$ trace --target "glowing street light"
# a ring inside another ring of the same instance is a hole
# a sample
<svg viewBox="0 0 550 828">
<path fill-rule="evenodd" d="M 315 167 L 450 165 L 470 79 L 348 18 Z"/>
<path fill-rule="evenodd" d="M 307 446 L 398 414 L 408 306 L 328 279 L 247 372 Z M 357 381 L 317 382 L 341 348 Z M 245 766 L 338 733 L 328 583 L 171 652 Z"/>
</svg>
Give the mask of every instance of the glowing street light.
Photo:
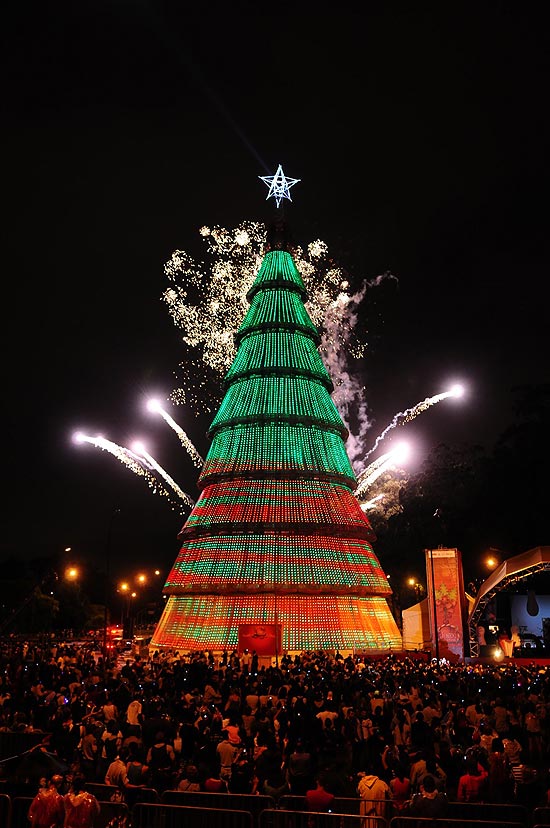
<svg viewBox="0 0 550 828">
<path fill-rule="evenodd" d="M 417 601 L 419 601 L 421 597 L 424 588 L 422 584 L 413 577 L 408 577 L 407 582 L 408 586 L 414 591 Z"/>
<path fill-rule="evenodd" d="M 498 548 L 494 547 L 489 547 L 484 563 L 486 568 L 492 571 L 497 567 L 502 559 L 506 556 L 504 552 Z"/>
</svg>

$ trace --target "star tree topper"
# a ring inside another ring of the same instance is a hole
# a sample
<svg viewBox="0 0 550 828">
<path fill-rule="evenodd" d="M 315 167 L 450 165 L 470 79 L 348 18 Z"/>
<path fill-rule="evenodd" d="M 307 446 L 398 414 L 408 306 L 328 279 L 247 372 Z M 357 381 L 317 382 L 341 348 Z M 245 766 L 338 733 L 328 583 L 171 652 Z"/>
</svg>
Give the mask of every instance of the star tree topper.
<svg viewBox="0 0 550 828">
<path fill-rule="evenodd" d="M 277 207 L 279 207 L 282 200 L 285 198 L 292 201 L 289 191 L 291 187 L 300 181 L 300 179 L 287 178 L 284 174 L 281 163 L 278 167 L 275 176 L 258 176 L 269 187 L 269 191 L 266 200 L 273 196 L 275 198 Z"/>
</svg>

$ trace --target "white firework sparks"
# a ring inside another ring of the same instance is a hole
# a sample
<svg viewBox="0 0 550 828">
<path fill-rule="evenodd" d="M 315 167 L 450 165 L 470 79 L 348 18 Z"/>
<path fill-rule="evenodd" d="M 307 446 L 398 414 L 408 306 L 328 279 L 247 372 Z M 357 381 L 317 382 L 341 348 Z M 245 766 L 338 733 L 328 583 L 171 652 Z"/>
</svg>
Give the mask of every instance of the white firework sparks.
<svg viewBox="0 0 550 828">
<path fill-rule="evenodd" d="M 166 498 L 170 503 L 173 509 L 177 509 L 178 513 L 182 511 L 182 503 L 194 505 L 192 500 L 177 487 L 176 493 L 181 501 L 175 501 L 169 491 L 151 473 L 149 469 L 154 468 L 159 472 L 160 468 L 154 459 L 149 456 L 142 458 L 132 451 L 101 436 L 92 437 L 79 432 L 74 435 L 74 440 L 77 444 L 88 443 L 111 454 L 136 475 L 145 479 L 146 483 L 154 493 Z"/>
</svg>

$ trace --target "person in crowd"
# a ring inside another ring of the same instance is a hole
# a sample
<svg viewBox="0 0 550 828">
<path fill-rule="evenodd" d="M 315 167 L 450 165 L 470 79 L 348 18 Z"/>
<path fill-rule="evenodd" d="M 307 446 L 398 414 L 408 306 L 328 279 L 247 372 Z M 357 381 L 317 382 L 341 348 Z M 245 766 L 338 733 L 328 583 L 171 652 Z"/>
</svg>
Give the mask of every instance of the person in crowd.
<svg viewBox="0 0 550 828">
<path fill-rule="evenodd" d="M 136 742 L 130 742 L 126 749 L 124 748 L 121 750 L 126 752 L 127 760 L 126 768 L 128 780 L 130 784 L 138 786 L 148 785 L 149 779 L 149 767 L 144 761 L 143 750 L 142 746 Z"/>
<path fill-rule="evenodd" d="M 241 750 L 240 743 L 236 744 L 230 742 L 228 730 L 224 729 L 221 734 L 221 738 L 216 747 L 217 760 L 219 764 L 221 778 L 228 782 L 231 778 L 233 764 L 236 760 Z"/>
<path fill-rule="evenodd" d="M 64 823 L 65 812 L 63 796 L 59 791 L 63 782 L 63 777 L 58 774 L 54 774 L 44 786 L 40 788 L 30 804 L 28 814 L 28 818 L 31 824 L 32 828 L 61 828 Z"/>
<path fill-rule="evenodd" d="M 377 774 L 373 765 L 369 765 L 365 771 L 359 773 L 359 782 L 357 786 L 357 793 L 361 799 L 360 808 L 360 814 L 366 818 L 362 823 L 363 828 L 375 828 L 380 823 L 375 819 L 369 820 L 368 817 L 382 817 L 388 821 L 389 813 L 388 803 L 391 798 L 391 790 L 387 782 L 379 776 Z"/>
<path fill-rule="evenodd" d="M 141 699 L 139 695 L 134 695 L 132 699 L 128 704 L 126 711 L 126 720 L 128 725 L 136 730 L 140 735 L 141 731 L 141 727 L 143 720 L 143 707 Z"/>
<path fill-rule="evenodd" d="M 229 792 L 234 793 L 249 794 L 255 791 L 256 785 L 254 771 L 254 761 L 245 747 L 238 752 L 232 766 L 231 775 L 228 785 Z"/>
<path fill-rule="evenodd" d="M 391 724 L 391 731 L 394 744 L 398 747 L 404 747 L 408 749 L 411 747 L 411 731 L 410 716 L 404 707 L 398 706 L 395 711 Z"/>
<path fill-rule="evenodd" d="M 173 781 L 173 774 L 175 770 L 175 753 L 173 747 L 166 741 L 165 734 L 160 731 L 156 733 L 153 745 L 149 749 L 146 758 L 146 763 L 150 769 L 152 787 L 156 789 L 160 795 L 167 789 L 172 787 Z"/>
<path fill-rule="evenodd" d="M 428 774 L 424 776 L 421 784 L 419 793 L 415 794 L 411 799 L 408 811 L 408 815 L 426 819 L 439 819 L 444 817 L 447 810 L 448 804 L 447 798 L 445 794 L 437 790 L 436 782 L 433 776 Z"/>
<path fill-rule="evenodd" d="M 110 785 L 118 789 L 123 795 L 129 784 L 129 780 L 127 770 L 127 754 L 121 750 L 121 753 L 116 755 L 112 762 L 109 763 L 104 779 L 104 784 Z"/>
<path fill-rule="evenodd" d="M 511 771 L 509 759 L 506 753 L 502 739 L 497 737 L 492 740 L 491 750 L 488 755 L 488 801 L 496 803 L 504 803 L 510 801 L 511 786 Z"/>
<path fill-rule="evenodd" d="M 65 819 L 64 828 L 93 828 L 96 819 L 100 813 L 100 803 L 94 795 L 86 791 L 84 787 L 85 783 L 85 778 L 81 775 L 76 774 L 72 779 L 70 790 L 64 797 Z"/>
<path fill-rule="evenodd" d="M 533 701 L 529 701 L 525 706 L 524 715 L 524 725 L 527 737 L 527 752 L 528 758 L 531 763 L 536 763 L 541 761 L 543 754 L 542 727 L 540 717 L 537 711 L 536 705 Z"/>
<path fill-rule="evenodd" d="M 517 730 L 510 728 L 508 735 L 502 738 L 502 742 L 507 756 L 508 756 L 510 767 L 521 764 L 522 753 L 523 749 L 521 744 L 517 737 Z"/>
<path fill-rule="evenodd" d="M 486 796 L 488 772 L 475 757 L 470 757 L 466 762 L 465 772 L 461 776 L 458 783 L 457 795 L 458 801 L 473 802 L 483 802 Z"/>
<path fill-rule="evenodd" d="M 224 779 L 222 779 L 218 771 L 212 768 L 211 771 L 207 776 L 204 782 L 203 789 L 205 792 L 214 793 L 228 793 L 229 791 L 227 783 Z"/>
<path fill-rule="evenodd" d="M 182 791 L 187 791 L 192 792 L 201 790 L 201 785 L 200 785 L 198 769 L 194 764 L 188 764 L 185 768 L 182 776 L 177 783 L 177 790 Z"/>
<path fill-rule="evenodd" d="M 50 749 L 55 752 L 59 759 L 70 767 L 74 765 L 78 747 L 81 737 L 80 727 L 74 723 L 67 706 L 60 711 L 53 728 L 50 744 Z"/>
<path fill-rule="evenodd" d="M 271 797 L 274 801 L 277 808 L 282 797 L 291 794 L 290 786 L 285 773 L 282 767 L 277 768 L 271 767 L 261 783 L 257 777 L 255 778 L 252 793 L 257 793 Z"/>
<path fill-rule="evenodd" d="M 314 764 L 313 757 L 301 737 L 296 740 L 295 746 L 288 756 L 288 761 L 286 762 L 287 778 L 292 794 L 304 796 L 307 790 L 312 786 L 314 777 Z"/>
<path fill-rule="evenodd" d="M 276 737 L 275 733 L 268 733 L 265 737 L 265 749 L 258 755 L 254 761 L 254 776 L 257 781 L 255 786 L 261 788 L 265 779 L 269 776 L 273 776 L 278 771 L 280 771 L 283 765 L 283 754 Z"/>
<path fill-rule="evenodd" d="M 471 698 L 464 711 L 467 721 L 474 730 L 478 729 L 480 724 L 484 717 L 480 699 Z"/>
<path fill-rule="evenodd" d="M 507 707 L 501 698 L 498 696 L 495 700 L 493 708 L 494 726 L 497 735 L 502 739 L 508 735 L 510 727 L 510 713 Z"/>
<path fill-rule="evenodd" d="M 101 753 L 98 770 L 98 776 L 100 780 L 103 780 L 108 768 L 118 755 L 122 745 L 123 736 L 115 720 L 109 720 L 106 725 L 100 739 L 101 745 Z"/>
<path fill-rule="evenodd" d="M 407 773 L 407 769 L 404 763 L 398 762 L 395 766 L 389 784 L 393 804 L 393 808 L 395 815 L 403 813 L 407 810 L 412 791 L 412 787 L 411 780 Z"/>
<path fill-rule="evenodd" d="M 411 745 L 414 750 L 429 750 L 433 748 L 433 734 L 431 729 L 425 720 L 423 712 L 419 708 L 416 712 L 411 724 Z"/>
<path fill-rule="evenodd" d="M 433 751 L 429 751 L 424 756 L 422 763 L 423 767 L 417 767 L 414 777 L 413 789 L 418 792 L 426 775 L 431 775 L 435 781 L 436 787 L 438 791 L 444 792 L 446 788 L 446 784 L 447 774 L 441 766 L 436 755 Z"/>
<path fill-rule="evenodd" d="M 491 723 L 488 719 L 484 719 L 480 722 L 479 729 L 479 744 L 487 756 L 491 750 L 493 739 L 499 736 Z"/>
<path fill-rule="evenodd" d="M 100 749 L 97 736 L 97 726 L 95 722 L 90 721 L 83 725 L 83 733 L 80 744 L 80 753 L 81 759 L 80 764 L 81 770 L 85 777 L 86 781 L 93 782 L 97 780 L 97 772 L 98 760 Z"/>
<path fill-rule="evenodd" d="M 327 812 L 331 811 L 335 798 L 334 794 L 329 791 L 325 788 L 325 782 L 322 775 L 317 775 L 315 782 L 315 787 L 306 792 L 305 797 L 307 810 L 317 812 Z"/>
<path fill-rule="evenodd" d="M 112 720 L 118 722 L 119 713 L 117 708 L 113 701 L 108 692 L 106 692 L 104 702 L 101 709 L 102 713 L 103 720 L 106 724 L 107 722 Z"/>
</svg>

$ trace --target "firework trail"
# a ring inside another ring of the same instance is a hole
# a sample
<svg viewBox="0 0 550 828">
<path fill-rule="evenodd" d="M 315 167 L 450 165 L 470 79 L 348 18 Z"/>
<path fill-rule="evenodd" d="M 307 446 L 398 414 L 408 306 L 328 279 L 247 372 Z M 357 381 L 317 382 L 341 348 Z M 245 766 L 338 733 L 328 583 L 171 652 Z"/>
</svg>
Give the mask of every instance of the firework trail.
<svg viewBox="0 0 550 828">
<path fill-rule="evenodd" d="M 365 469 L 358 477 L 358 484 L 354 495 L 359 498 L 363 495 L 368 488 L 370 488 L 376 479 L 391 467 L 404 460 L 409 451 L 409 446 L 403 443 L 396 446 L 390 451 L 382 455 Z"/>
<path fill-rule="evenodd" d="M 374 452 L 382 440 L 385 438 L 389 431 L 400 425 L 408 423 L 432 406 L 450 397 L 457 397 L 462 395 L 463 391 L 462 386 L 454 386 L 450 390 L 431 397 L 426 398 L 412 407 L 402 412 L 395 414 L 391 422 L 376 439 L 372 447 L 365 456 L 365 460 Z"/>
<path fill-rule="evenodd" d="M 134 444 L 134 450 L 139 456 L 144 458 L 152 469 L 156 471 L 168 484 L 183 502 L 192 509 L 195 503 L 178 485 L 173 479 L 157 462 L 145 449 L 142 444 Z"/>
<path fill-rule="evenodd" d="M 173 507 L 180 509 L 181 505 L 173 500 L 171 495 L 150 472 L 147 468 L 144 468 L 145 461 L 137 456 L 129 450 L 100 436 L 96 437 L 92 437 L 78 432 L 74 437 L 75 443 L 81 443 L 86 442 L 110 453 L 124 465 L 137 475 L 144 478 L 148 486 L 153 492 L 167 499 Z M 190 499 L 185 497 L 185 503 Z"/>
<path fill-rule="evenodd" d="M 387 458 L 391 456 L 393 452 L 391 451 L 387 453 L 382 455 L 371 463 L 371 464 L 358 475 L 357 476 L 357 481 L 359 485 L 367 478 L 371 475 L 382 465 L 386 462 Z"/>
<path fill-rule="evenodd" d="M 148 404 L 149 410 L 159 413 L 167 423 L 177 434 L 183 446 L 191 457 L 192 461 L 196 468 L 200 468 L 204 465 L 204 460 L 199 453 L 185 432 L 162 407 L 160 403 L 156 400 L 151 400 Z"/>
<path fill-rule="evenodd" d="M 382 493 L 376 496 L 370 500 L 364 502 L 360 504 L 360 508 L 364 511 L 367 511 L 374 508 L 377 503 L 384 498 L 384 494 Z"/>
</svg>

